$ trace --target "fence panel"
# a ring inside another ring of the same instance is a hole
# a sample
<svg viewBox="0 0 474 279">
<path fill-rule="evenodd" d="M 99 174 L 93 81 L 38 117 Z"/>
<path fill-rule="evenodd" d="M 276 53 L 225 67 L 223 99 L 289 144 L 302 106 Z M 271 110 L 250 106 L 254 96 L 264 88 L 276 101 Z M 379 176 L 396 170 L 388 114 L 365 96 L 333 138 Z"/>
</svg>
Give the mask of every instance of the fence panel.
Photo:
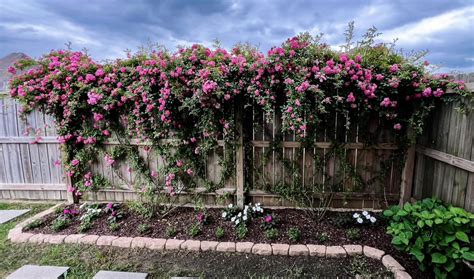
<svg viewBox="0 0 474 279">
<path fill-rule="evenodd" d="M 60 157 L 59 144 L 56 139 L 56 134 L 53 123 L 51 118 L 37 111 L 34 112 L 25 119 L 21 119 L 18 112 L 19 106 L 15 101 L 4 95 L 0 95 L 0 199 L 36 199 L 59 200 L 66 198 L 66 188 L 63 179 L 61 166 L 55 163 Z M 37 144 L 30 144 L 33 142 L 41 137 Z"/>
<path fill-rule="evenodd" d="M 433 112 L 429 121 L 431 127 L 427 127 L 424 135 L 419 141 L 419 145 L 417 148 L 414 185 L 413 190 L 413 197 L 417 199 L 428 197 L 437 197 L 447 202 L 464 208 L 474 213 L 474 112 L 465 113 L 458 111 L 459 103 L 467 101 L 460 96 L 457 103 L 442 104 L 440 108 Z M 467 85 L 472 89 L 472 83 Z"/>
</svg>

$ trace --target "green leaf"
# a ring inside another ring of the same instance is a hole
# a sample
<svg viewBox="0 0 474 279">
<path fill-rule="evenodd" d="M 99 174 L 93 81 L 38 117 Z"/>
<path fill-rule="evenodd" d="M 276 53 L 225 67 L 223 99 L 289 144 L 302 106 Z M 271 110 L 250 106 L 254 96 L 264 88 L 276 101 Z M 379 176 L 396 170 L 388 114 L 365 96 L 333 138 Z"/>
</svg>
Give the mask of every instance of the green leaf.
<svg viewBox="0 0 474 279">
<path fill-rule="evenodd" d="M 412 249 L 411 252 L 411 254 L 415 256 L 415 257 L 419 262 L 423 262 L 423 261 L 425 257 L 425 255 L 418 249 Z"/>
<path fill-rule="evenodd" d="M 444 255 L 439 253 L 433 253 L 431 257 L 432 257 L 432 263 L 435 263 L 442 264 L 446 263 L 447 259 L 448 258 Z"/>
<path fill-rule="evenodd" d="M 445 236 L 445 239 L 446 243 L 449 243 L 455 240 L 456 237 L 453 235 L 447 235 L 449 236 Z"/>
<path fill-rule="evenodd" d="M 437 218 L 434 220 L 435 224 L 439 224 L 443 223 L 443 220 L 439 218 Z"/>
<path fill-rule="evenodd" d="M 455 235 L 457 239 L 458 239 L 464 242 L 469 243 L 469 238 L 466 233 L 465 233 L 461 231 L 457 231 Z"/>
<path fill-rule="evenodd" d="M 474 261 L 474 252 L 470 252 L 470 251 L 468 252 L 464 252 L 462 255 L 463 258 L 468 261 Z"/>
<path fill-rule="evenodd" d="M 409 203 L 405 203 L 404 207 L 403 208 L 404 210 L 408 212 L 412 210 L 412 205 Z"/>
<path fill-rule="evenodd" d="M 393 216 L 394 214 L 395 213 L 391 210 L 386 210 L 383 212 L 384 216 L 389 217 Z"/>
<path fill-rule="evenodd" d="M 398 237 L 394 237 L 391 242 L 392 244 L 397 245 L 401 245 L 402 243 L 401 239 L 399 238 L 401 237 L 396 236 Z"/>
<path fill-rule="evenodd" d="M 417 223 L 417 225 L 421 228 L 423 228 L 425 224 L 426 223 L 422 220 L 419 220 Z"/>
<path fill-rule="evenodd" d="M 405 210 L 401 210 L 399 211 L 398 211 L 396 215 L 399 216 L 407 216 L 408 214 Z"/>
<path fill-rule="evenodd" d="M 450 262 L 449 260 L 449 263 L 445 265 L 445 269 L 449 272 L 451 272 L 455 267 L 455 262 L 451 260 Z"/>
<path fill-rule="evenodd" d="M 415 246 L 418 250 L 419 249 L 423 248 L 424 244 L 424 243 L 421 237 L 417 237 L 416 241 L 415 242 Z"/>
</svg>

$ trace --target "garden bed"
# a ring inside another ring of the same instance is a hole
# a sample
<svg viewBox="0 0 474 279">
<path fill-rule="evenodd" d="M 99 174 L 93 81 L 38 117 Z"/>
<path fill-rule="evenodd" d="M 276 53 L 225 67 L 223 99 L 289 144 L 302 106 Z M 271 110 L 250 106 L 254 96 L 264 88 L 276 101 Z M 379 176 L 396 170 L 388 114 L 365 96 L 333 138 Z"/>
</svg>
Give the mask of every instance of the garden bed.
<svg viewBox="0 0 474 279">
<path fill-rule="evenodd" d="M 150 218 L 145 217 L 143 211 L 140 215 L 136 209 L 132 211 L 127 204 L 120 205 L 114 204 L 114 211 L 118 212 L 120 218 L 112 220 L 112 211 L 107 209 L 107 204 L 102 204 L 97 206 L 102 210 L 93 220 L 90 227 L 86 230 L 81 230 L 81 220 L 84 210 L 75 205 L 68 205 L 42 218 L 43 222 L 37 223 L 35 228 L 27 227 L 23 229 L 31 233 L 56 234 L 67 235 L 81 233 L 92 235 L 112 235 L 124 237 L 139 237 L 189 239 L 219 241 L 223 242 L 230 241 L 261 243 L 276 243 L 338 245 L 355 244 L 375 247 L 393 256 L 413 277 L 424 278 L 431 278 L 430 274 L 420 272 L 415 262 L 408 256 L 392 248 L 390 236 L 386 234 L 386 224 L 381 214 L 369 213 L 378 220 L 374 223 L 368 222 L 360 225 L 353 216 L 354 212 L 327 212 L 320 222 L 315 222 L 314 217 L 306 211 L 294 209 L 276 210 L 265 209 L 265 214 L 246 223 L 247 233 L 243 236 L 238 237 L 236 227 L 231 221 L 225 220 L 222 216 L 223 209 L 215 209 L 198 210 L 188 207 L 177 208 L 164 217 L 155 216 Z M 273 217 L 274 228 L 278 235 L 270 240 L 262 227 L 263 218 L 269 214 Z M 64 210 L 71 213 L 67 225 L 59 229 L 53 230 L 53 224 L 60 216 L 64 216 Z M 300 235 L 298 239 L 290 239 L 287 232 L 291 229 L 299 231 Z M 220 227 L 223 233 L 221 237 L 215 236 Z M 199 231 L 193 230 L 192 226 L 199 227 Z M 111 228 L 111 223 L 116 223 L 115 228 Z"/>
<path fill-rule="evenodd" d="M 342 258 L 267 256 L 248 254 L 210 252 L 202 253 L 178 250 L 172 251 L 161 251 L 149 249 L 129 249 L 125 254 L 123 248 L 108 246 L 69 244 L 54 245 L 31 243 L 23 243 L 19 244 L 6 240 L 8 231 L 31 216 L 51 206 L 44 204 L 20 204 L 12 203 L 6 204 L 0 202 L 0 209 L 8 209 L 31 208 L 30 212 L 16 220 L 0 225 L 0 278 L 4 278 L 17 269 L 26 264 L 69 266 L 68 278 L 91 278 L 100 270 L 108 270 L 142 272 L 147 272 L 151 278 L 169 278 L 175 276 L 200 276 L 206 278 L 217 278 L 232 277 L 247 278 L 278 277 L 294 278 L 323 277 L 355 277 L 356 275 L 385 277 L 389 274 L 380 261 L 361 256 Z"/>
</svg>

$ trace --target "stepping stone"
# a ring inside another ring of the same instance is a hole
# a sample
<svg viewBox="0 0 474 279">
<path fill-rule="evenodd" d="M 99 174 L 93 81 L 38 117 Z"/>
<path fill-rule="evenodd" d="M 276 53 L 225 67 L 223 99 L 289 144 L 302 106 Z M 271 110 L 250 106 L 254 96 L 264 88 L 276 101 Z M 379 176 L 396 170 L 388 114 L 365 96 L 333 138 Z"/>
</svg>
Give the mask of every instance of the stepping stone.
<svg viewBox="0 0 474 279">
<path fill-rule="evenodd" d="M 69 267 L 51 266 L 26 265 L 25 265 L 14 272 L 7 277 L 7 279 L 60 279 L 65 278 Z"/>
<path fill-rule="evenodd" d="M 25 209 L 23 210 L 0 210 L 0 224 L 2 224 L 14 219 L 30 211 L 30 209 Z"/>
<path fill-rule="evenodd" d="M 142 273 L 126 272 L 106 271 L 101 270 L 92 278 L 95 279 L 146 279 L 148 275 L 147 273 Z"/>
</svg>

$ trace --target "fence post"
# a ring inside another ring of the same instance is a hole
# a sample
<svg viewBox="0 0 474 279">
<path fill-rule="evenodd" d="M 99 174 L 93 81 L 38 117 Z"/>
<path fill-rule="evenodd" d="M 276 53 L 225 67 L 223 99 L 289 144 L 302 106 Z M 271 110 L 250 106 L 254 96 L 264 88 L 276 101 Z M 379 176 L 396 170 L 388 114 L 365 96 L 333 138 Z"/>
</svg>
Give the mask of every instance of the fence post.
<svg viewBox="0 0 474 279">
<path fill-rule="evenodd" d="M 73 203 L 77 203 L 76 200 L 74 193 L 69 190 L 72 188 L 72 180 L 70 176 L 68 175 L 67 171 L 63 169 L 63 178 L 65 183 L 66 189 L 67 202 L 72 204 Z M 66 157 L 66 153 L 65 151 L 66 147 L 63 143 L 60 147 L 61 158 L 62 166 L 64 169 L 64 165 L 63 165 L 67 158 Z"/>
<path fill-rule="evenodd" d="M 400 200 L 399 204 L 402 205 L 406 202 L 411 198 L 413 182 L 415 160 L 416 152 L 416 147 L 414 143 L 407 150 L 407 156 L 403 170 L 401 179 L 400 194 Z"/>
<path fill-rule="evenodd" d="M 236 162 L 236 202 L 239 209 L 244 207 L 244 156 L 243 133 L 243 106 L 241 100 L 237 98 L 235 109 L 236 107 L 236 127 L 237 131 Z"/>
</svg>

